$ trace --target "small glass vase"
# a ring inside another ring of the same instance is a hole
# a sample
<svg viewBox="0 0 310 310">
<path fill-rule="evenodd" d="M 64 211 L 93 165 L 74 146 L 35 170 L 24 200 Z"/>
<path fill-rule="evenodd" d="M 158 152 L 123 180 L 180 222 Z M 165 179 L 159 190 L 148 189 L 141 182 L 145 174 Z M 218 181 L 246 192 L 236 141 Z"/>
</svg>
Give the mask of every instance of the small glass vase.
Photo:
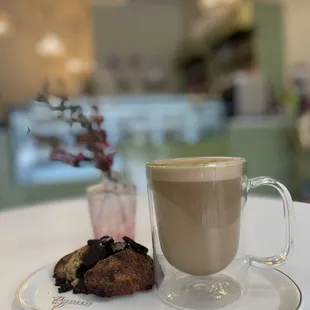
<svg viewBox="0 0 310 310">
<path fill-rule="evenodd" d="M 111 179 L 104 177 L 102 181 L 99 184 L 91 186 L 87 189 L 87 196 L 91 221 L 95 238 L 98 239 L 105 235 L 108 235 L 113 237 L 115 241 L 121 241 L 123 236 L 127 236 L 134 239 L 135 235 L 136 202 L 136 186 L 131 184 L 126 184 L 121 181 L 119 173 L 114 173 Z"/>
</svg>

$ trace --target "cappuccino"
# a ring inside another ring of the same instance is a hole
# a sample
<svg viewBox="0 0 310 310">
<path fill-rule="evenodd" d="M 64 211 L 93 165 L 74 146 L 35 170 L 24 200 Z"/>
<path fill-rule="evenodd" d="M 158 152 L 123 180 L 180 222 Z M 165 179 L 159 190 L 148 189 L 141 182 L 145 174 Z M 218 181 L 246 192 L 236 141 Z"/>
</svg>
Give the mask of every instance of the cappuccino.
<svg viewBox="0 0 310 310">
<path fill-rule="evenodd" d="M 172 266 L 185 273 L 197 276 L 208 276 L 219 272 L 227 267 L 235 257 L 238 249 L 239 241 L 242 194 L 243 159 L 238 158 L 200 158 L 174 159 L 154 162 L 148 166 L 148 180 L 152 193 L 156 215 L 158 232 L 161 248 L 165 257 Z"/>
</svg>

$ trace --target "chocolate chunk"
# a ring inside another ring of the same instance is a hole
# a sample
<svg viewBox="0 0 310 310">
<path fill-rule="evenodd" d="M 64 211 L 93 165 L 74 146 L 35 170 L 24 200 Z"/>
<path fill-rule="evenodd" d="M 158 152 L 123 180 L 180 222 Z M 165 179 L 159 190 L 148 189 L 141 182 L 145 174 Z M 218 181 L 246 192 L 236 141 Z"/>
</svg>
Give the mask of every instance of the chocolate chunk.
<svg viewBox="0 0 310 310">
<path fill-rule="evenodd" d="M 56 278 L 55 281 L 55 286 L 61 286 L 61 285 L 66 283 L 66 279 L 62 278 Z"/>
<path fill-rule="evenodd" d="M 91 245 L 89 246 L 93 245 L 96 245 L 100 243 L 100 240 L 95 239 L 91 239 L 87 241 L 87 245 Z"/>
<path fill-rule="evenodd" d="M 124 235 L 123 240 L 130 245 L 132 249 L 138 253 L 146 254 L 148 251 L 148 249 L 144 246 L 135 242 L 135 241 L 130 238 L 126 236 L 125 237 Z"/>
<path fill-rule="evenodd" d="M 63 285 L 62 283 L 58 289 L 59 294 L 60 293 L 64 293 L 72 290 L 73 289 L 73 285 L 69 283 L 64 283 Z"/>
<path fill-rule="evenodd" d="M 127 247 L 127 243 L 125 242 L 115 242 L 117 243 L 113 243 L 111 246 L 111 247 L 113 253 L 114 254 L 123 250 Z"/>
<path fill-rule="evenodd" d="M 111 244 L 115 241 L 114 240 L 112 237 L 108 236 L 104 236 L 100 239 L 100 243 L 103 245 L 106 245 Z"/>
<path fill-rule="evenodd" d="M 100 259 L 104 259 L 108 257 L 109 256 L 110 256 L 109 250 L 108 249 L 104 247 L 102 250 L 101 256 Z"/>
<path fill-rule="evenodd" d="M 80 279 L 78 283 L 73 289 L 73 293 L 76 294 L 88 294 L 88 292 L 85 285 L 84 279 Z"/>
<path fill-rule="evenodd" d="M 79 278 L 83 278 L 84 276 L 84 275 L 88 269 L 84 264 L 79 265 L 81 266 L 76 270 L 76 277 Z"/>
<path fill-rule="evenodd" d="M 84 257 L 83 264 L 88 268 L 90 268 L 96 264 L 101 258 L 102 252 L 103 254 L 104 247 L 94 244 L 92 245 L 91 245 L 86 256 Z"/>
</svg>

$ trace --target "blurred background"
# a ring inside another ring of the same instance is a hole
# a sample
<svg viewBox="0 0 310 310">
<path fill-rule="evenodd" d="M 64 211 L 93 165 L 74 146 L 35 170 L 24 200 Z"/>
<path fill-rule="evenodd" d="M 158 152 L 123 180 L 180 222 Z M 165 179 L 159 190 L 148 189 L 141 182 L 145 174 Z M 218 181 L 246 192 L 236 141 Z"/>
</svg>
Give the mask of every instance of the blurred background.
<svg viewBox="0 0 310 310">
<path fill-rule="evenodd" d="M 48 79 L 54 92 L 65 92 L 86 111 L 95 103 L 104 117 L 110 143 L 118 149 L 113 169 L 120 171 L 124 179 L 137 185 L 139 193 L 146 193 L 145 162 L 155 159 L 190 156 L 243 156 L 249 161 L 249 176 L 267 175 L 276 178 L 287 186 L 295 200 L 310 201 L 310 141 L 309 92 L 310 44 L 307 25 L 310 12 L 310 0 L 122 0 L 67 0 L 63 1 L 43 0 L 0 0 L 0 168 L 1 174 L 0 209 L 22 206 L 44 201 L 84 196 L 86 187 L 97 182 L 101 173 L 92 167 L 74 168 L 49 160 L 50 144 L 63 140 L 70 143 L 79 137 L 79 132 L 54 119 L 47 108 L 33 101 L 44 79 Z M 263 191 L 258 194 L 274 194 L 269 191 Z"/>
</svg>

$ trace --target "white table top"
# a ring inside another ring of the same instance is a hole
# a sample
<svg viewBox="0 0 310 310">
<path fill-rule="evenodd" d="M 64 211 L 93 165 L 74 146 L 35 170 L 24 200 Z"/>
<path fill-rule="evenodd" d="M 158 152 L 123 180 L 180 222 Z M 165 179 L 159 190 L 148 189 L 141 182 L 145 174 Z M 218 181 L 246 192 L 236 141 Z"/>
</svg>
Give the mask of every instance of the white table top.
<svg viewBox="0 0 310 310">
<path fill-rule="evenodd" d="M 30 274 L 37 269 L 56 260 L 84 244 L 86 240 L 92 236 L 91 224 L 89 219 L 86 198 L 72 201 L 48 203 L 0 213 L 0 247 L 1 251 L 0 260 L 1 264 L 0 279 L 0 309 L 15 310 L 19 309 L 14 300 L 15 292 L 20 283 Z M 278 251 L 282 248 L 284 240 L 284 225 L 282 208 L 280 201 L 271 199 L 250 197 L 243 219 L 247 224 L 247 233 L 249 241 L 248 252 L 255 255 L 271 255 Z M 304 299 L 304 309 L 310 308 L 310 248 L 309 244 L 310 232 L 310 205 L 295 202 L 296 223 L 295 236 L 295 248 L 294 253 L 287 265 L 281 269 L 294 279 L 301 288 Z M 148 213 L 148 209 L 146 197 L 139 197 L 138 201 L 137 224 L 136 238 L 138 242 L 149 245 L 151 241 Z"/>
</svg>

